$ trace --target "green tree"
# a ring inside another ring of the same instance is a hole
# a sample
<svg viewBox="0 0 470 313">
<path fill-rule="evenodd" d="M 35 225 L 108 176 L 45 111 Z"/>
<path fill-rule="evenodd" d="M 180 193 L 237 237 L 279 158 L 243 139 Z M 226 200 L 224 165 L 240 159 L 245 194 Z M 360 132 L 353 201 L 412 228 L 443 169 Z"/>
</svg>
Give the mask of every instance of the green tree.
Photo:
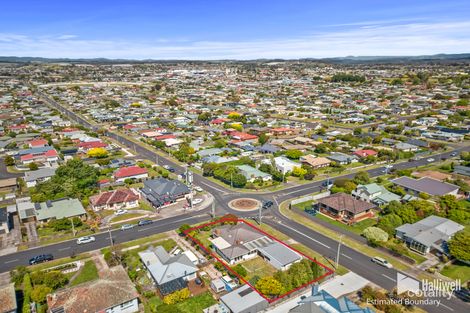
<svg viewBox="0 0 470 313">
<path fill-rule="evenodd" d="M 448 244 L 451 255 L 457 259 L 466 262 L 470 262 L 470 226 L 466 226 L 465 229 L 458 232 L 449 240 Z"/>
<path fill-rule="evenodd" d="M 11 282 L 15 283 L 16 286 L 18 286 L 23 282 L 24 278 L 25 275 L 30 273 L 29 269 L 25 266 L 18 266 L 11 270 L 10 273 Z"/>
<path fill-rule="evenodd" d="M 9 155 L 5 157 L 4 160 L 4 164 L 7 166 L 11 166 L 15 165 L 15 160 L 11 155 L 10 157 Z"/>
<path fill-rule="evenodd" d="M 258 138 L 258 142 L 262 145 L 266 143 L 268 141 L 269 137 L 264 133 L 263 133 L 261 134 L 260 134 Z"/>
<path fill-rule="evenodd" d="M 291 150 L 287 150 L 284 154 L 287 158 L 292 159 L 299 159 L 303 154 L 302 152 L 296 149 L 289 149 Z"/>
<path fill-rule="evenodd" d="M 28 164 L 28 168 L 32 171 L 35 171 L 39 169 L 39 167 L 37 163 L 33 162 Z"/>
<path fill-rule="evenodd" d="M 88 157 L 100 159 L 98 158 L 105 158 L 108 156 L 108 152 L 106 149 L 99 147 L 97 148 L 93 148 L 88 151 L 87 154 Z"/>
<path fill-rule="evenodd" d="M 357 184 L 362 184 L 362 185 L 370 183 L 370 177 L 368 172 L 364 171 L 359 171 L 355 176 L 353 181 Z"/>
<path fill-rule="evenodd" d="M 239 275 L 244 278 L 246 277 L 248 273 L 246 269 L 240 264 L 235 265 L 237 266 L 232 267 L 232 270 Z"/>
<path fill-rule="evenodd" d="M 364 230 L 362 234 L 369 242 L 386 242 L 388 239 L 388 233 L 383 230 L 382 229 L 377 227 L 372 226 L 365 229 Z"/>
<path fill-rule="evenodd" d="M 397 215 L 395 214 L 388 214 L 390 215 L 386 215 L 380 219 L 377 225 L 380 228 L 389 234 L 389 236 L 393 236 L 395 233 L 395 228 L 401 226 L 403 223 L 402 219 Z"/>
<path fill-rule="evenodd" d="M 34 302 L 42 304 L 46 302 L 46 296 L 52 292 L 52 289 L 49 287 L 45 285 L 36 285 L 32 291 L 31 294 L 31 298 Z"/>
<path fill-rule="evenodd" d="M 31 311 L 30 305 L 31 299 L 32 286 L 30 276 L 31 275 L 27 274 L 25 276 L 24 274 L 23 285 L 23 303 L 22 312 L 25 313 L 30 313 Z"/>
<path fill-rule="evenodd" d="M 256 289 L 266 296 L 276 296 L 282 293 L 283 288 L 281 284 L 278 280 L 271 276 L 267 276 L 265 277 L 261 277 L 256 284 Z"/>
<path fill-rule="evenodd" d="M 307 170 L 301 167 L 294 167 L 292 171 L 292 176 L 303 178 L 306 173 L 307 175 Z"/>
</svg>

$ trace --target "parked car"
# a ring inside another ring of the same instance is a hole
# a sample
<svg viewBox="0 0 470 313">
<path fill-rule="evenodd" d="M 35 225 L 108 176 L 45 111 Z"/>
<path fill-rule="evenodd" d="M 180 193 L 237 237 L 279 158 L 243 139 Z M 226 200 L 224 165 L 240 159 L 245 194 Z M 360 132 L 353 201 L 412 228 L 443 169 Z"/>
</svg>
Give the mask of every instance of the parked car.
<svg viewBox="0 0 470 313">
<path fill-rule="evenodd" d="M 78 245 L 83 244 L 94 242 L 96 241 L 96 238 L 93 236 L 83 236 L 85 237 L 81 237 L 77 239 L 77 243 Z"/>
<path fill-rule="evenodd" d="M 378 257 L 375 257 L 371 259 L 371 261 L 382 266 L 389 268 L 393 268 L 393 265 L 386 260 L 382 258 Z"/>
<path fill-rule="evenodd" d="M 452 157 L 453 157 L 457 156 L 457 152 L 453 152 L 449 155 Z"/>
<path fill-rule="evenodd" d="M 427 162 L 433 162 L 436 160 L 433 158 L 429 158 L 428 157 Z"/>
<path fill-rule="evenodd" d="M 460 290 L 455 290 L 454 293 L 455 296 L 465 302 L 470 302 L 470 290 L 465 288 L 461 288 Z"/>
<path fill-rule="evenodd" d="M 203 192 L 203 189 L 202 188 L 198 186 L 195 186 L 193 187 L 195 191 L 196 190 L 198 192 Z"/>
<path fill-rule="evenodd" d="M 163 165 L 163 169 L 164 168 L 170 172 L 173 173 L 175 172 L 175 169 L 168 165 Z"/>
<path fill-rule="evenodd" d="M 123 224 L 121 227 L 121 231 L 127 230 L 129 229 L 131 229 L 136 226 L 133 224 Z"/>
<path fill-rule="evenodd" d="M 193 205 L 195 205 L 199 204 L 203 202 L 203 199 L 197 198 L 195 199 L 193 199 Z"/>
<path fill-rule="evenodd" d="M 122 215 L 128 212 L 128 210 L 124 209 L 118 209 L 115 213 L 116 216 Z"/>
<path fill-rule="evenodd" d="M 41 254 L 43 255 L 38 255 L 30 259 L 29 262 L 30 265 L 33 265 L 45 262 L 50 261 L 54 259 L 52 254 Z"/>
<path fill-rule="evenodd" d="M 152 220 L 144 219 L 145 220 L 141 220 L 138 222 L 138 226 L 142 226 L 150 224 L 154 223 L 153 222 Z"/>
</svg>

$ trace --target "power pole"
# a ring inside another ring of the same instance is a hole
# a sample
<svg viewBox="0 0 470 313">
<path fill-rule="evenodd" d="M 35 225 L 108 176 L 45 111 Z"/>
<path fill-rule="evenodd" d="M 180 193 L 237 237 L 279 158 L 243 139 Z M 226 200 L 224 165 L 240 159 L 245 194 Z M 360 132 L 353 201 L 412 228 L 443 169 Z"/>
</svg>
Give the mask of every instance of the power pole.
<svg viewBox="0 0 470 313">
<path fill-rule="evenodd" d="M 212 204 L 212 209 L 211 210 L 212 218 L 215 218 L 215 202 L 213 199 Z"/>
<path fill-rule="evenodd" d="M 259 225 L 261 225 L 262 221 L 262 206 L 259 206 L 259 210 L 258 214 L 259 212 L 258 221 Z"/>
<path fill-rule="evenodd" d="M 108 230 L 110 242 L 111 248 L 113 247 L 113 239 L 112 237 L 110 224 L 108 224 Z"/>
<path fill-rule="evenodd" d="M 339 265 L 340 249 L 342 242 L 343 235 L 340 235 L 338 244 L 336 260 L 336 264 L 335 269 L 337 270 Z"/>
<path fill-rule="evenodd" d="M 75 231 L 73 219 L 74 218 L 70 218 L 72 227 L 72 231 L 74 238 L 75 236 Z"/>
<path fill-rule="evenodd" d="M 231 175 L 231 188 L 233 188 L 233 173 L 229 174 Z"/>
</svg>

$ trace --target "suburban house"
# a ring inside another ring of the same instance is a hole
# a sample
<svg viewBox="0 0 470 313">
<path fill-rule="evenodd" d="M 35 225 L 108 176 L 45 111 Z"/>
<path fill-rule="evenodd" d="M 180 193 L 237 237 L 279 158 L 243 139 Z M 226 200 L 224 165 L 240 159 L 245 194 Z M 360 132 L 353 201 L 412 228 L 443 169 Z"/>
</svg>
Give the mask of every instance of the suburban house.
<svg viewBox="0 0 470 313">
<path fill-rule="evenodd" d="M 228 312 L 237 313 L 253 313 L 262 311 L 267 308 L 269 304 L 267 300 L 265 299 L 257 292 L 247 284 L 245 284 L 237 289 L 225 295 L 220 298 L 221 303 L 229 310 Z M 226 310 L 220 310 L 220 312 L 227 312 Z"/>
<path fill-rule="evenodd" d="M 244 175 L 248 182 L 253 182 L 257 179 L 259 178 L 263 181 L 271 181 L 273 176 L 269 174 L 261 171 L 251 166 L 247 165 L 239 165 L 237 167 L 243 175 Z"/>
<path fill-rule="evenodd" d="M 312 155 L 304 155 L 306 156 L 301 156 L 299 160 L 300 160 L 301 163 L 304 164 L 308 165 L 315 169 L 326 167 L 328 167 L 331 163 L 331 162 L 328 158 L 324 157 L 316 157 Z"/>
<path fill-rule="evenodd" d="M 327 158 L 335 162 L 340 165 L 346 165 L 352 163 L 358 162 L 358 157 L 354 155 L 349 155 L 337 152 L 333 152 L 335 153 L 331 153 Z"/>
<path fill-rule="evenodd" d="M 33 203 L 32 202 L 30 197 L 24 197 L 20 198 L 17 198 L 15 207 L 19 217 L 22 222 L 34 221 L 36 217 L 35 210 L 35 204 Z"/>
<path fill-rule="evenodd" d="M 135 208 L 139 207 L 139 203 L 140 195 L 135 189 L 131 188 L 132 189 L 121 189 L 104 192 L 90 197 L 89 200 L 91 208 L 95 211 L 103 210 L 104 209 L 109 210 L 128 209 Z"/>
<path fill-rule="evenodd" d="M 185 199 L 185 196 L 191 192 L 188 186 L 177 180 L 172 180 L 160 177 L 155 179 L 149 180 L 144 181 L 144 187 L 140 189 L 143 198 L 147 200 L 150 204 L 157 208 L 161 207 L 168 204 L 176 202 L 176 201 Z"/>
<path fill-rule="evenodd" d="M 223 225 L 213 230 L 211 241 L 216 251 L 225 261 L 231 265 L 260 256 L 276 268 L 282 270 L 287 270 L 292 264 L 301 260 L 302 256 L 286 246 L 275 241 L 242 222 L 235 225 Z"/>
<path fill-rule="evenodd" d="M 35 171 L 31 171 L 25 172 L 24 176 L 24 180 L 26 184 L 27 187 L 30 188 L 35 186 L 39 183 L 44 182 L 50 179 L 55 174 L 56 168 L 42 168 Z"/>
<path fill-rule="evenodd" d="M 288 172 L 292 172 L 295 166 L 296 167 L 301 167 L 301 164 L 300 164 L 289 159 L 283 156 L 279 156 L 281 157 L 275 157 L 274 160 L 275 166 L 277 170 L 284 174 L 286 174 Z"/>
<path fill-rule="evenodd" d="M 414 152 L 419 150 L 419 147 L 408 143 L 406 143 L 400 142 L 396 144 L 392 147 L 394 148 L 401 151 L 408 152 Z"/>
<path fill-rule="evenodd" d="M 378 153 L 376 151 L 368 149 L 364 149 L 366 150 L 357 150 L 353 152 L 353 154 L 360 158 L 363 158 L 371 156 L 376 156 Z"/>
<path fill-rule="evenodd" d="M 359 200 L 348 194 L 342 193 L 337 193 L 326 197 L 318 199 L 314 207 L 317 211 L 344 223 L 351 224 L 374 216 L 373 209 L 377 208 L 377 206 L 371 203 Z"/>
<path fill-rule="evenodd" d="M 29 148 L 42 147 L 44 147 L 48 145 L 48 141 L 45 139 L 41 138 L 37 138 L 30 141 L 28 143 Z"/>
<path fill-rule="evenodd" d="M 454 168 L 454 173 L 457 174 L 461 175 L 468 176 L 470 177 L 470 167 L 468 166 L 459 165 L 455 165 Z"/>
<path fill-rule="evenodd" d="M 18 187 L 17 180 L 15 177 L 10 178 L 0 179 L 0 192 L 6 192 L 4 193 L 14 192 L 17 188 Z"/>
<path fill-rule="evenodd" d="M 125 167 L 121 168 L 114 172 L 113 176 L 116 182 L 123 182 L 127 179 L 143 179 L 148 178 L 148 171 L 146 168 L 142 168 L 138 166 L 128 166 L 130 167 Z"/>
<path fill-rule="evenodd" d="M 19 158 L 22 164 L 25 165 L 34 162 L 44 163 L 47 162 L 56 162 L 59 160 L 59 156 L 56 150 L 51 147 L 46 146 L 44 147 L 40 147 L 27 149 L 19 152 Z"/>
<path fill-rule="evenodd" d="M 318 284 L 314 284 L 312 288 L 312 294 L 305 298 L 300 300 L 299 304 L 295 307 L 289 310 L 289 313 L 374 313 L 375 311 L 368 307 L 364 308 L 360 307 L 351 300 L 345 296 L 340 297 L 336 298 L 329 293 L 325 290 L 320 290 Z"/>
<path fill-rule="evenodd" d="M 60 219 L 65 218 L 78 217 L 82 218 L 87 214 L 81 203 L 78 199 L 66 198 L 65 199 L 51 200 L 44 202 L 34 204 L 34 209 L 37 222 L 47 222 L 53 219 Z"/>
<path fill-rule="evenodd" d="M 10 283 L 2 286 L 0 286 L 0 313 L 14 313 L 18 312 L 16 293 L 14 283 Z"/>
<path fill-rule="evenodd" d="M 464 226 L 445 218 L 437 216 L 431 215 L 413 224 L 409 224 L 407 223 L 396 228 L 396 237 L 406 242 L 407 246 L 412 250 L 425 254 L 435 251 L 442 253 L 448 253 L 447 242 L 456 232 L 464 229 Z"/>
<path fill-rule="evenodd" d="M 417 196 L 421 193 L 425 193 L 434 196 L 453 195 L 457 195 L 459 190 L 459 186 L 444 182 L 428 177 L 424 177 L 417 179 L 412 178 L 404 176 L 391 180 L 392 183 L 403 188 L 407 193 Z"/>
<path fill-rule="evenodd" d="M 183 253 L 171 256 L 162 246 L 157 246 L 156 248 L 143 251 L 138 253 L 143 265 L 144 265 L 147 270 L 150 277 L 154 282 L 160 293 L 164 296 L 186 287 L 187 287 L 187 282 L 196 278 L 198 269 L 188 257 L 187 255 Z"/>
<path fill-rule="evenodd" d="M 66 288 L 58 290 L 54 293 L 47 296 L 48 313 L 55 313 L 61 312 L 70 313 L 96 312 L 129 313 L 139 312 L 138 299 L 139 295 L 133 283 L 129 278 L 125 269 L 119 265 L 107 269 L 103 269 L 103 273 L 100 273 L 100 278 L 92 281 L 80 284 L 74 287 Z"/>
<path fill-rule="evenodd" d="M 261 146 L 256 148 L 260 153 L 264 153 L 266 154 L 268 153 L 273 154 L 277 152 L 283 150 L 279 147 L 268 143 L 266 143 Z"/>
<path fill-rule="evenodd" d="M 383 186 L 375 183 L 363 185 L 358 185 L 354 191 L 352 192 L 352 196 L 357 199 L 375 204 L 379 206 L 387 204 L 392 201 L 400 201 L 401 197 L 389 191 Z"/>
</svg>

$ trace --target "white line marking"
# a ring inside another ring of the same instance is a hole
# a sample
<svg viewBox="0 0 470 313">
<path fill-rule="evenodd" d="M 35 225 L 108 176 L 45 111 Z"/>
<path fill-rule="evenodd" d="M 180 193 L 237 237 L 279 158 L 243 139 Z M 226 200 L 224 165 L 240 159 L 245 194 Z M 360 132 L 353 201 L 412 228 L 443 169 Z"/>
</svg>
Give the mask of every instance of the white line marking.
<svg viewBox="0 0 470 313">
<path fill-rule="evenodd" d="M 455 310 L 449 307 L 449 306 L 442 304 L 444 303 L 439 303 L 438 306 L 442 306 L 446 308 L 451 311 L 453 311 Z"/>
<path fill-rule="evenodd" d="M 344 254 L 341 254 L 342 256 L 348 258 L 346 259 L 351 259 L 352 261 L 352 257 L 348 256 Z"/>
<path fill-rule="evenodd" d="M 205 214 L 201 214 L 199 215 L 193 216 L 177 220 L 171 223 L 176 223 L 187 220 L 192 219 L 199 217 L 205 216 Z M 146 227 L 148 228 L 139 229 L 138 232 L 142 232 L 153 228 L 156 228 L 164 226 L 165 225 L 154 225 L 156 226 Z M 153 222 L 157 222 L 160 220 L 157 220 Z"/>
<path fill-rule="evenodd" d="M 281 193 L 284 195 L 288 195 L 290 194 L 299 192 L 307 190 L 313 190 L 311 189 L 315 188 L 319 186 L 312 186 L 310 187 L 301 189 L 285 193 Z M 294 187 L 293 187 L 291 188 L 296 188 Z"/>
<path fill-rule="evenodd" d="M 290 229 L 295 232 L 313 241 L 329 249 L 331 249 L 330 247 L 323 243 L 311 237 L 306 235 L 295 229 L 291 227 L 286 225 L 279 221 L 279 224 L 281 224 L 285 227 Z"/>
<path fill-rule="evenodd" d="M 390 280 L 395 282 L 396 280 L 384 274 L 380 274 Z"/>
<path fill-rule="evenodd" d="M 13 259 L 15 260 L 6 261 L 4 262 L 5 264 L 12 263 L 18 261 L 18 259 Z"/>
<path fill-rule="evenodd" d="M 72 248 L 70 247 L 66 247 L 64 248 L 58 249 L 58 251 L 64 251 Z"/>
<path fill-rule="evenodd" d="M 201 181 L 200 184 L 207 186 L 210 188 L 212 188 L 224 194 L 226 194 L 226 191 L 218 188 L 214 186 L 213 186 Z"/>
</svg>

